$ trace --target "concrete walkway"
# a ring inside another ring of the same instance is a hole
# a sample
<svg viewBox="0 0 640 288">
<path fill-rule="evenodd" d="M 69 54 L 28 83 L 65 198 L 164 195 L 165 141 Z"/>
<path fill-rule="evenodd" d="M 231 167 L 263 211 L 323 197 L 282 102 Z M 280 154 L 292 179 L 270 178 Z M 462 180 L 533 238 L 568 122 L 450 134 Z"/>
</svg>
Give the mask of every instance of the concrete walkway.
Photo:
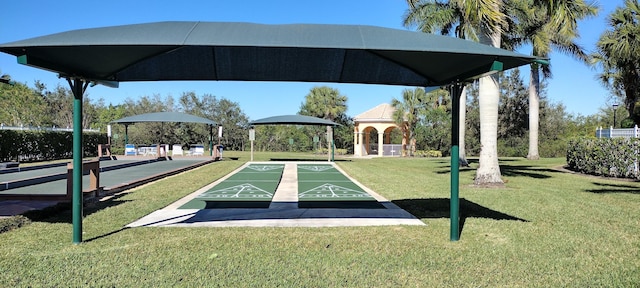
<svg viewBox="0 0 640 288">
<path fill-rule="evenodd" d="M 425 223 L 350 177 L 336 165 L 332 163 L 334 167 L 372 196 L 386 208 L 384 209 L 344 209 L 322 208 L 298 208 L 298 199 L 297 165 L 302 163 L 282 162 L 278 164 L 285 164 L 281 181 L 268 209 L 260 208 L 204 209 L 176 209 L 202 193 L 209 190 L 216 185 L 250 164 L 274 164 L 278 162 L 252 162 L 244 165 L 226 176 L 164 208 L 154 212 L 126 226 L 129 227 L 155 227 L 160 226 L 173 227 L 312 227 L 363 226 L 402 225 L 426 225 Z M 303 162 L 307 164 L 327 164 L 327 162 Z"/>
</svg>

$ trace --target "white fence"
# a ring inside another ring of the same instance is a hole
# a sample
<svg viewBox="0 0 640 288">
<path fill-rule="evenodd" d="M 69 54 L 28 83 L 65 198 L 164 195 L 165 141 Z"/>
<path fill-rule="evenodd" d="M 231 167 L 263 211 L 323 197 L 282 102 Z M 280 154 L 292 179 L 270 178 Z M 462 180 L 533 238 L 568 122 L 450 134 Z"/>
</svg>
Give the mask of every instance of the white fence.
<svg viewBox="0 0 640 288">
<path fill-rule="evenodd" d="M 5 126 L 4 124 L 0 124 L 0 130 L 16 130 L 37 131 L 60 131 L 73 132 L 73 128 L 63 128 L 52 126 L 54 127 L 44 127 L 36 126 L 38 127 L 30 126 Z M 83 129 L 83 132 L 95 132 L 97 133 L 101 131 L 98 129 Z"/>
<path fill-rule="evenodd" d="M 603 129 L 602 127 L 596 129 L 595 136 L 598 138 L 615 138 L 619 137 L 630 138 L 639 138 L 640 130 L 639 131 L 637 124 L 634 128 L 630 128 L 614 129 L 611 127 L 607 129 Z"/>
</svg>

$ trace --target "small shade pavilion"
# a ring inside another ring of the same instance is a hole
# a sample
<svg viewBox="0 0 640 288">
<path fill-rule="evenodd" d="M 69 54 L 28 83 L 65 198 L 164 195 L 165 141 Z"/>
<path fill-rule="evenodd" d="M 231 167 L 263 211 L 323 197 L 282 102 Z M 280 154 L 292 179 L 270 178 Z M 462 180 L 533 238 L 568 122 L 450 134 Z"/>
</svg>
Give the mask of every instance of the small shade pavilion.
<svg viewBox="0 0 640 288">
<path fill-rule="evenodd" d="M 340 124 L 329 120 L 310 116 L 302 115 L 282 115 L 280 116 L 274 116 L 260 119 L 252 121 L 248 124 L 253 125 L 308 125 L 323 126 L 327 126 L 327 138 L 330 139 L 330 148 L 329 161 L 333 161 L 334 155 L 335 145 L 333 139 L 333 127 L 340 126 Z M 252 154 L 253 152 L 253 145 L 252 147 Z"/>
<path fill-rule="evenodd" d="M 146 122 L 162 122 L 189 123 L 199 123 L 206 124 L 209 128 L 209 150 L 212 151 L 213 147 L 213 127 L 217 125 L 215 121 L 205 118 L 185 113 L 177 112 L 156 112 L 143 114 L 126 117 L 112 121 L 111 123 L 117 123 L 125 125 L 125 144 L 128 144 L 128 126 L 135 123 Z"/>
</svg>

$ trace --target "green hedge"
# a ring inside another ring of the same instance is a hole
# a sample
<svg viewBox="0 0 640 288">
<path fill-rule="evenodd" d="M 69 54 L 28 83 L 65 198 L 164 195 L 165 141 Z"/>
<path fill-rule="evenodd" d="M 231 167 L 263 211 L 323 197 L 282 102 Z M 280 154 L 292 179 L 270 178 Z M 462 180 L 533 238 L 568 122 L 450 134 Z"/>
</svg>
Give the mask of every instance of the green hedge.
<svg viewBox="0 0 640 288">
<path fill-rule="evenodd" d="M 72 158 L 73 140 L 73 133 L 64 131 L 33 131 L 11 130 L 0 130 L 0 161 L 3 162 L 11 161 L 24 162 L 45 161 Z M 92 157 L 97 156 L 97 145 L 103 143 L 107 143 L 107 136 L 100 133 L 83 133 L 83 157 Z"/>
<path fill-rule="evenodd" d="M 640 139 L 630 138 L 601 138 L 597 139 L 589 138 L 582 138 L 569 140 L 569 145 L 567 153 L 567 163 L 570 169 L 583 173 L 601 176 L 625 178 L 640 179 L 640 173 L 638 173 L 638 167 L 640 144 Z"/>
<path fill-rule="evenodd" d="M 347 149 L 343 149 L 337 148 L 334 151 L 334 155 L 346 155 L 347 153 Z M 315 154 L 328 154 L 329 152 L 328 148 L 321 148 L 315 150 Z"/>
<path fill-rule="evenodd" d="M 415 152 L 415 156 L 418 157 L 419 157 L 438 158 L 443 156 L 442 152 L 437 150 L 418 150 Z"/>
</svg>

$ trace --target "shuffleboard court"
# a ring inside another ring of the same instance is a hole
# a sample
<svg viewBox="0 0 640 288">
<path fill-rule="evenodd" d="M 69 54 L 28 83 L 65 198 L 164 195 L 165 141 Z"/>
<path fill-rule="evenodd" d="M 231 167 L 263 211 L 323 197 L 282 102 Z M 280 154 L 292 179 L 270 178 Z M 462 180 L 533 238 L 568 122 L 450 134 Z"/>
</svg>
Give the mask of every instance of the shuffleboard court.
<svg viewBox="0 0 640 288">
<path fill-rule="evenodd" d="M 181 169 L 204 161 L 200 159 L 189 159 L 187 160 L 163 161 L 130 161 L 126 160 L 100 161 L 101 168 L 119 165 L 125 168 L 109 170 L 100 174 L 100 184 L 107 190 L 113 187 L 130 183 L 134 181 L 173 170 Z M 0 197 L 5 194 L 28 195 L 32 194 L 49 195 L 65 195 L 67 187 L 67 181 L 65 176 L 65 179 L 53 181 L 6 190 L 0 192 Z M 35 177 L 52 173 L 57 173 L 66 175 L 67 170 L 66 166 L 57 167 L 1 175 L 11 180 L 27 177 Z M 83 176 L 83 189 L 89 189 L 89 176 Z M 132 165 L 130 164 L 143 163 L 145 165 Z"/>
<path fill-rule="evenodd" d="M 177 209 L 202 209 L 225 208 L 268 208 L 278 186 L 285 166 L 281 164 L 271 164 L 267 165 L 259 164 L 251 164 L 241 170 L 210 189 L 202 193 Z"/>
<path fill-rule="evenodd" d="M 298 207 L 303 208 L 384 208 L 374 197 L 370 195 L 346 176 L 329 164 L 317 164 L 313 165 L 297 165 L 298 179 Z"/>
<path fill-rule="evenodd" d="M 162 209 L 153 212 L 127 225 L 127 227 L 315 227 L 358 226 L 403 225 L 426 225 L 422 221 L 348 176 L 338 166 L 324 162 L 302 163 L 279 161 L 281 162 L 250 162 L 221 178 Z M 269 181 L 272 177 L 279 178 L 279 181 Z"/>
</svg>

